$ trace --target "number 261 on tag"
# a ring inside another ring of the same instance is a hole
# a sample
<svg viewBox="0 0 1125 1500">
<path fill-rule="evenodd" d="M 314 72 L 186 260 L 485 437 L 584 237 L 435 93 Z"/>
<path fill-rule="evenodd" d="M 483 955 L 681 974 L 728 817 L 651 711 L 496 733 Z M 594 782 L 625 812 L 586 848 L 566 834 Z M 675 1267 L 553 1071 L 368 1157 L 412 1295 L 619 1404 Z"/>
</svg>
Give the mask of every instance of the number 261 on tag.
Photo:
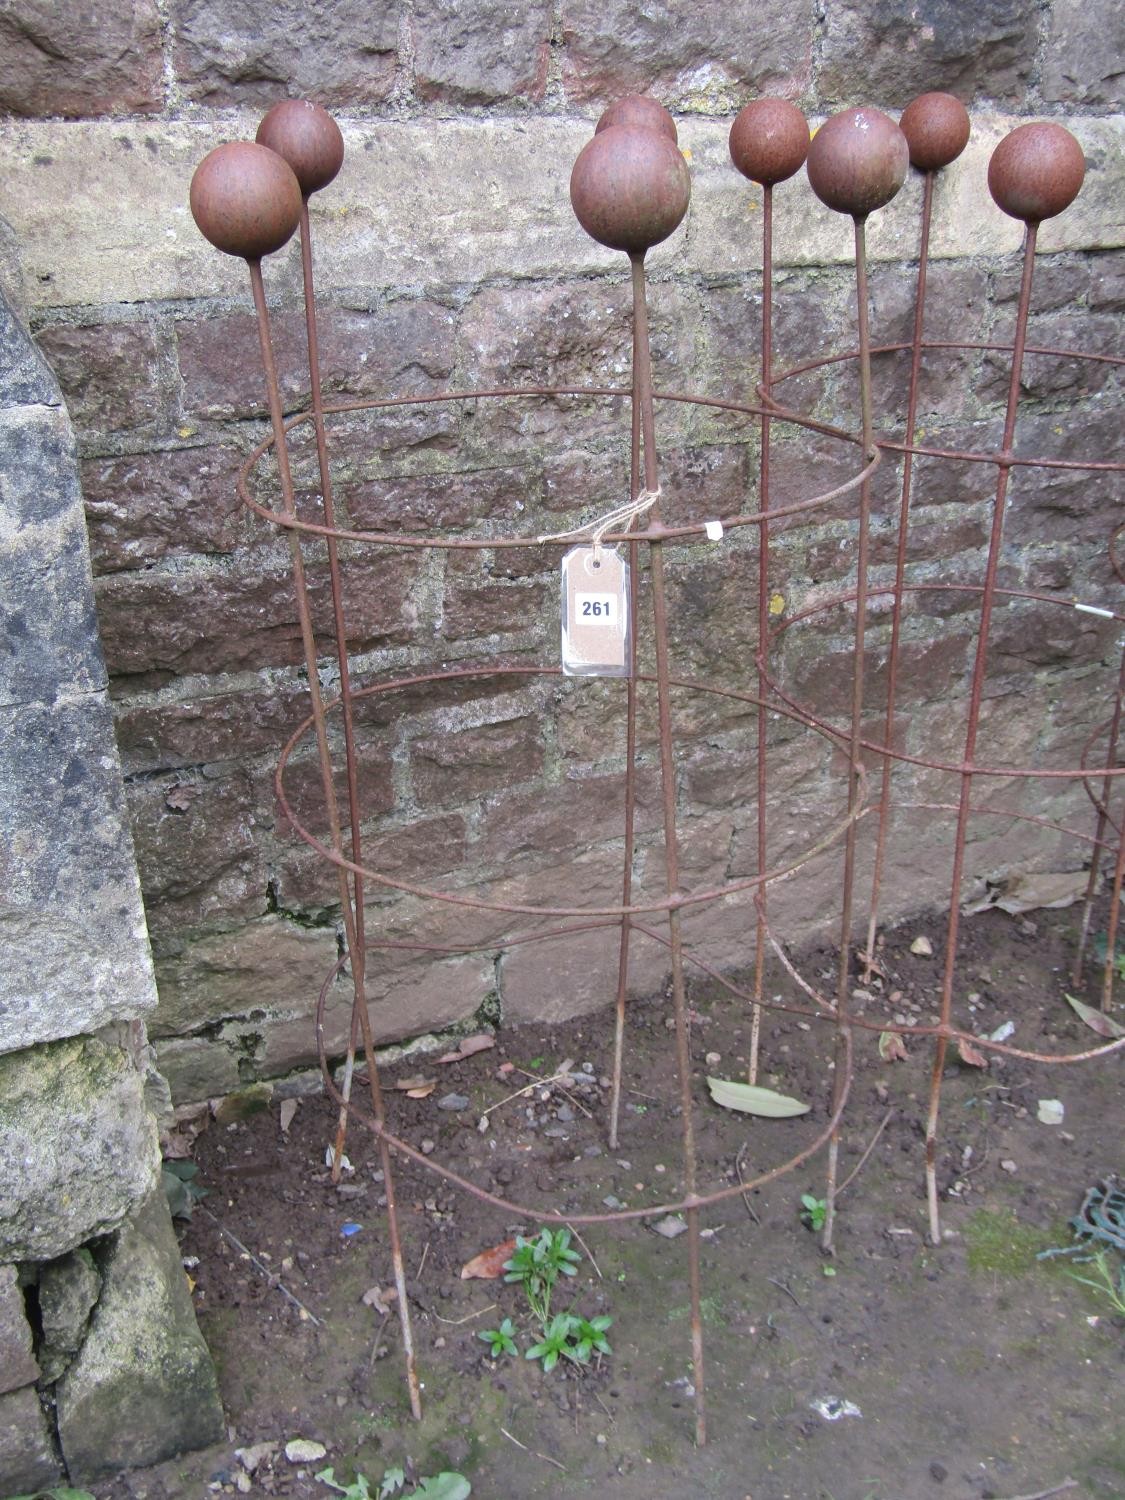
<svg viewBox="0 0 1125 1500">
<path fill-rule="evenodd" d="M 617 596 L 610 593 L 598 593 L 578 592 L 575 596 L 575 607 L 579 620 L 592 623 L 609 624 L 616 624 Z"/>
</svg>

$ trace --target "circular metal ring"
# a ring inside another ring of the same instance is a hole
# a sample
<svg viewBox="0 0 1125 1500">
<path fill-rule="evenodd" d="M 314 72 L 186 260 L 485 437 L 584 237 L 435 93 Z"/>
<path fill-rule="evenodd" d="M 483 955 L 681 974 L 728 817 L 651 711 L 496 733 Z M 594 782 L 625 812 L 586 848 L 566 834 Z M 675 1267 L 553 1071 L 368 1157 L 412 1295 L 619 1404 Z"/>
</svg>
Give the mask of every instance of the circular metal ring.
<svg viewBox="0 0 1125 1500">
<path fill-rule="evenodd" d="M 834 845 L 864 813 L 863 798 L 866 785 L 865 772 L 859 767 L 860 782 L 853 808 L 832 825 L 812 847 L 782 867 L 702 891 L 675 893 L 658 900 L 607 906 L 548 906 L 491 901 L 393 879 L 371 867 L 353 862 L 318 838 L 300 821 L 284 789 L 284 773 L 294 752 L 315 724 L 314 716 L 309 714 L 295 730 L 281 752 L 274 783 L 283 812 L 300 838 L 331 864 L 376 885 L 424 899 L 482 911 L 553 918 L 615 918 L 663 913 L 709 904 L 793 875 L 801 866 Z M 431 683 L 500 677 L 562 677 L 561 668 L 514 665 L 444 669 L 393 679 L 350 692 L 352 703 L 405 688 Z M 760 707 L 763 701 L 752 693 L 670 677 L 670 687 L 729 698 Z M 772 704 L 770 708 L 811 728 L 831 741 L 832 735 L 796 714 Z M 325 714 L 340 708 L 340 698 L 324 703 Z M 638 674 L 636 682 L 655 683 L 654 675 Z"/>
</svg>

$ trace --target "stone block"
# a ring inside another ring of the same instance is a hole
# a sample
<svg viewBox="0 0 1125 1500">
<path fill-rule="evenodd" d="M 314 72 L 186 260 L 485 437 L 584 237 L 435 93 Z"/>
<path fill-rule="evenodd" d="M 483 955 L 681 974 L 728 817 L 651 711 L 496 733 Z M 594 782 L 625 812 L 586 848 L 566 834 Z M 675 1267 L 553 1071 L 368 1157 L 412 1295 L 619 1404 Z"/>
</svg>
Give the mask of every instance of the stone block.
<svg viewBox="0 0 1125 1500">
<path fill-rule="evenodd" d="M 237 1058 L 233 1050 L 225 1043 L 202 1037 L 158 1039 L 155 1043 L 158 1066 L 167 1079 L 175 1105 L 189 1104 L 215 1097 L 223 1096 L 239 1086 L 240 1078 Z"/>
<path fill-rule="evenodd" d="M 1125 43 L 1121 11 L 1112 0 L 1052 0 L 1041 69 L 1040 90 L 1044 99 L 1057 105 L 1119 108 L 1121 100 L 1121 58 Z"/>
<path fill-rule="evenodd" d="M 499 522 L 504 532 L 514 529 L 528 509 L 536 510 L 542 487 L 537 471 L 531 465 L 464 469 L 430 474 L 405 474 L 361 480 L 341 486 L 336 493 L 345 503 L 352 526 L 401 534 L 429 534 L 444 537 L 455 531 L 470 536 L 482 536 L 481 522 Z M 448 554 L 447 573 L 456 555 Z"/>
<path fill-rule="evenodd" d="M 33 1383 L 39 1378 L 40 1369 L 32 1350 L 32 1332 L 27 1320 L 23 1291 L 19 1284 L 15 1266 L 3 1264 L 0 1268 L 0 1395 Z"/>
<path fill-rule="evenodd" d="M 0 1051 L 97 1028 L 114 1018 L 137 1016 L 155 1004 L 147 939 L 117 766 L 112 757 L 112 720 L 104 696 L 96 695 L 47 708 L 33 704 L 0 714 L 0 837 L 20 858 L 9 862 L 7 900 L 0 904 L 0 949 L 6 979 L 0 999 Z"/>
<path fill-rule="evenodd" d="M 198 1329 L 164 1193 L 158 1186 L 115 1236 L 101 1263 L 102 1292 L 82 1349 L 56 1388 L 59 1439 L 71 1481 L 85 1484 L 128 1467 L 144 1466 L 223 1440 L 226 1431 L 214 1367 Z"/>
<path fill-rule="evenodd" d="M 61 1041 L 0 1056 L 0 1260 L 52 1260 L 91 1238 L 114 1230 L 150 1190 L 158 1178 L 159 1156 L 155 1123 L 144 1102 L 143 1079 L 130 1050 L 112 1040 L 90 1037 Z"/>
<path fill-rule="evenodd" d="M 185 673 L 235 671 L 303 662 L 303 650 L 291 576 L 280 558 L 276 568 L 247 558 L 235 569 L 166 573 L 130 572 L 99 579 L 98 603 L 104 649 L 112 673 L 157 683 Z M 344 574 L 344 604 L 352 648 L 357 651 L 406 641 L 416 616 L 412 588 L 419 562 L 415 557 L 376 558 L 355 558 Z M 321 655 L 332 651 L 332 619 L 327 564 L 315 563 L 306 569 Z"/>
<path fill-rule="evenodd" d="M 462 640 L 535 628 L 537 637 L 552 644 L 558 632 L 557 608 L 558 584 L 555 578 L 505 579 L 477 553 L 450 554 L 446 567 L 445 590 L 443 599 L 441 633 L 446 640 Z"/>
<path fill-rule="evenodd" d="M 249 687 L 241 691 L 216 691 L 205 696 L 150 703 L 125 699 L 117 704 L 116 730 L 125 775 L 229 761 L 235 758 L 276 752 L 309 709 L 307 688 L 300 682 L 280 678 L 266 687 Z"/>
<path fill-rule="evenodd" d="M 637 5 L 634 0 L 563 0 L 564 87 L 575 100 L 608 102 L 626 92 L 651 92 L 673 108 L 706 113 L 725 113 L 762 94 L 800 92 L 809 81 L 815 27 L 815 7 L 807 0 L 792 5 L 785 0 L 766 0 L 765 5 L 739 0 L 724 8 L 679 5 L 672 0 Z"/>
<path fill-rule="evenodd" d="M 60 401 L 59 388 L 52 371 L 26 331 L 14 299 L 14 289 L 0 284 L 0 409 L 31 405 L 57 406 Z M 7 231 L 7 225 L 0 221 L 3 230 Z"/>
<path fill-rule="evenodd" d="M 495 959 L 490 954 L 471 954 L 444 959 L 436 955 L 388 964 L 384 955 L 373 949 L 368 954 L 367 981 L 370 1020 L 378 1047 L 429 1032 L 439 1032 L 470 1018 L 496 989 Z M 318 1056 L 314 1020 L 316 991 L 309 991 L 304 1009 L 296 1013 L 270 1015 L 230 1027 L 248 1057 L 246 1068 L 256 1076 L 271 1077 L 316 1064 Z M 325 1013 L 325 1047 L 331 1059 L 345 1055 L 350 1031 L 353 993 L 349 977 L 335 987 Z"/>
<path fill-rule="evenodd" d="M 60 693 L 89 693 L 105 686 L 104 668 L 99 651 L 90 580 L 90 568 L 76 474 L 72 433 L 64 410 L 57 406 L 29 405 L 0 410 L 0 465 L 6 477 L 0 500 L 0 524 L 5 538 L 4 579 L 0 618 L 4 648 L 0 655 L 0 704 L 17 705 L 40 699 L 50 702 Z"/>
<path fill-rule="evenodd" d="M 252 0 L 238 5 L 226 0 L 175 0 L 170 9 L 173 37 L 173 58 L 179 84 L 187 99 L 214 105 L 271 105 L 285 96 L 313 97 L 327 107 L 379 105 L 391 95 L 397 62 L 398 6 L 388 4 L 374 10 L 362 0 L 337 0 L 312 8 L 293 0 Z"/>
<path fill-rule="evenodd" d="M 93 567 L 99 573 L 146 567 L 162 559 L 198 555 L 228 555 L 247 537 L 248 513 L 239 501 L 235 483 L 237 456 L 225 448 L 199 447 L 89 460 L 82 465 L 82 480 Z"/>
<path fill-rule="evenodd" d="M 455 315 L 449 309 L 427 299 L 398 298 L 374 312 L 329 306 L 317 311 L 321 380 L 326 399 L 430 393 L 451 374 Z M 267 415 L 268 409 L 260 358 L 256 318 L 246 313 L 226 313 L 178 325 L 177 334 L 185 409 L 199 417 L 220 419 Z M 281 310 L 271 316 L 271 332 L 285 409 L 307 407 L 311 401 L 304 314 Z"/>
<path fill-rule="evenodd" d="M 623 277 L 622 259 L 595 245 L 573 219 L 567 196 L 568 167 L 589 137 L 589 122 L 544 115 L 531 132 L 522 121 L 497 119 L 347 122 L 348 159 L 341 175 L 312 204 L 321 297 L 367 289 L 471 284 L 502 271 L 516 283 L 531 278 Z M 42 307 L 137 302 L 247 295 L 245 267 L 209 248 L 190 220 L 183 186 L 206 151 L 231 135 L 253 136 L 257 115 L 250 112 L 220 121 L 166 121 L 157 139 L 144 123 L 87 122 L 66 128 L 30 123 L 0 139 L 0 178 L 5 184 L 5 214 L 26 250 L 27 284 Z M 754 264 L 752 224 L 762 195 L 730 168 L 727 121 L 687 116 L 682 121 L 682 143 L 692 151 L 693 197 L 687 228 L 650 254 L 654 277 L 664 268 L 707 277 L 743 272 Z M 935 210 L 936 256 L 1008 254 L 1019 245 L 1020 231 L 981 190 L 989 153 L 1016 118 L 980 111 L 966 153 L 941 177 Z M 1122 117 L 1062 116 L 1084 147 L 1089 164 L 1084 190 L 1068 212 L 1042 226 L 1042 251 L 1120 246 L 1124 232 L 1117 209 L 1125 127 Z M 778 189 L 776 251 L 781 266 L 847 264 L 853 252 L 851 228 L 814 201 L 802 177 Z M 909 261 L 916 253 L 919 186 L 911 181 L 891 206 L 870 219 L 870 258 Z M 299 257 L 295 244 L 270 259 L 270 293 L 299 296 Z M 91 178 L 101 184 L 97 203 L 86 190 Z M 136 170 L 139 151 L 145 151 L 145 173 Z"/>
<path fill-rule="evenodd" d="M 89 1248 L 82 1247 L 70 1254 L 39 1267 L 38 1298 L 42 1331 L 42 1343 L 39 1353 L 44 1382 L 54 1382 L 63 1374 L 82 1344 L 91 1314 L 101 1290 L 101 1277 Z"/>
<path fill-rule="evenodd" d="M 48 1420 L 35 1389 L 31 1386 L 0 1396 L 0 1493 L 8 1494 L 35 1493 L 65 1480 Z"/>
<path fill-rule="evenodd" d="M 249 778 L 245 774 L 219 779 L 173 776 L 167 779 L 136 782 L 128 788 L 137 860 L 153 937 L 210 920 L 260 915 L 267 905 L 266 882 L 259 829 L 261 817 Z"/>
<path fill-rule="evenodd" d="M 529 1022 L 554 1024 L 614 1005 L 618 978 L 620 932 L 616 926 L 521 945 L 504 953 L 500 967 L 502 1010 L 506 1025 Z M 630 994 L 637 998 L 651 994 L 661 988 L 668 965 L 667 949 L 636 932 L 632 937 L 630 952 Z M 655 929 L 666 930 L 666 924 L 655 918 L 642 919 Z"/>
<path fill-rule="evenodd" d="M 524 794 L 490 796 L 485 799 L 477 840 L 473 844 L 473 855 L 487 867 L 510 868 L 514 862 L 558 865 L 559 857 L 623 839 L 624 831 L 623 776 L 567 778 L 560 783 Z M 651 767 L 639 768 L 635 825 L 637 836 L 653 831 L 662 821 L 658 773 Z"/>
<path fill-rule="evenodd" d="M 14 0 L 0 15 L 0 112 L 20 116 L 61 116 L 69 118 L 97 115 L 144 113 L 158 110 L 163 102 L 163 64 L 159 13 L 155 0 L 133 0 L 127 5 L 101 0 L 78 9 L 58 7 L 43 0 Z"/>
<path fill-rule="evenodd" d="M 826 24 L 816 79 L 817 95 L 822 105 L 845 105 L 876 98 L 881 104 L 902 107 L 924 90 L 945 90 L 968 100 L 978 95 L 1019 103 L 1023 101 L 1038 46 L 1039 9 L 1033 0 L 985 0 L 968 10 L 954 0 L 931 0 L 923 10 L 906 0 L 886 0 L 876 7 L 849 0 L 826 8 Z"/>
<path fill-rule="evenodd" d="M 515 99 L 540 100 L 545 90 L 554 7 L 543 0 L 520 3 L 515 0 L 480 0 L 468 8 L 454 0 L 416 0 L 413 9 L 414 70 L 416 91 L 421 98 L 464 104 L 506 103 Z"/>
<path fill-rule="evenodd" d="M 133 437 L 142 432 L 168 432 L 173 420 L 164 368 L 167 357 L 155 326 L 148 323 L 124 323 L 87 326 L 53 325 L 42 329 L 37 337 L 39 347 L 57 375 L 75 427 L 82 435 L 127 432 Z"/>
<path fill-rule="evenodd" d="M 162 1002 L 151 1027 L 156 1038 L 179 1035 L 218 1020 L 293 1006 L 295 1000 L 314 1001 L 339 955 L 334 928 L 304 928 L 278 917 L 264 917 L 233 932 L 211 935 L 186 944 L 175 957 L 158 961 L 158 981 Z"/>
<path fill-rule="evenodd" d="M 455 804 L 536 777 L 543 768 L 544 750 L 539 722 L 532 715 L 519 715 L 499 722 L 418 738 L 411 745 L 411 769 L 415 796 L 422 805 Z"/>
</svg>

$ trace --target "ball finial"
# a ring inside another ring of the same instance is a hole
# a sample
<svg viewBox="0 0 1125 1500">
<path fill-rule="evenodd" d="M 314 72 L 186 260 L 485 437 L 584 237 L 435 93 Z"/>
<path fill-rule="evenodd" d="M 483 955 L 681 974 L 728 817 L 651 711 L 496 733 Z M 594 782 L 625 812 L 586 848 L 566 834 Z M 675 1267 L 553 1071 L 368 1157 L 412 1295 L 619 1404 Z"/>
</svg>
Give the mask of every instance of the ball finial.
<svg viewBox="0 0 1125 1500">
<path fill-rule="evenodd" d="M 632 94 L 618 99 L 603 112 L 595 128 L 595 135 L 614 125 L 655 130 L 667 135 L 674 145 L 678 143 L 678 131 L 671 113 L 655 99 L 648 95 Z"/>
<path fill-rule="evenodd" d="M 322 107 L 308 100 L 286 100 L 272 107 L 263 118 L 256 133 L 256 141 L 274 151 L 286 160 L 296 176 L 302 192 L 306 197 L 328 185 L 340 170 L 344 153 L 343 137 L 335 121 Z"/>
<path fill-rule="evenodd" d="M 902 187 L 909 162 L 909 151 L 903 131 L 885 114 L 871 107 L 847 109 L 830 118 L 814 135 L 808 152 L 807 171 L 813 191 L 828 207 L 860 219 L 888 203 Z"/>
<path fill-rule="evenodd" d="M 938 171 L 953 162 L 964 150 L 970 136 L 970 119 L 965 106 L 955 96 L 940 92 L 928 92 L 914 99 L 901 114 L 899 125 L 907 140 L 911 162 L 920 172 Z"/>
<path fill-rule="evenodd" d="M 1081 146 L 1069 131 L 1056 123 L 1029 123 L 1015 128 L 997 146 L 989 162 L 988 183 L 993 200 L 1007 215 L 1035 224 L 1062 213 L 1079 193 L 1085 174 L 1085 161 Z"/>
<path fill-rule="evenodd" d="M 302 201 L 300 187 L 289 165 L 278 155 L 261 144 L 236 142 L 219 146 L 209 153 L 195 170 L 190 189 L 190 209 L 200 231 L 220 251 L 255 261 L 282 247 L 293 234 L 299 221 Z"/>
<path fill-rule="evenodd" d="M 805 162 L 809 149 L 810 135 L 807 122 L 801 111 L 789 101 L 779 98 L 762 98 L 745 106 L 737 116 L 730 131 L 729 148 L 733 164 L 747 178 L 764 186 L 773 186 L 793 176 Z"/>
<path fill-rule="evenodd" d="M 690 198 L 690 177 L 682 154 L 666 135 L 651 129 L 611 125 L 594 136 L 580 152 L 571 174 L 570 193 L 574 211 L 586 233 L 603 245 L 633 254 L 641 253 L 670 236 L 684 218 Z"/>
</svg>

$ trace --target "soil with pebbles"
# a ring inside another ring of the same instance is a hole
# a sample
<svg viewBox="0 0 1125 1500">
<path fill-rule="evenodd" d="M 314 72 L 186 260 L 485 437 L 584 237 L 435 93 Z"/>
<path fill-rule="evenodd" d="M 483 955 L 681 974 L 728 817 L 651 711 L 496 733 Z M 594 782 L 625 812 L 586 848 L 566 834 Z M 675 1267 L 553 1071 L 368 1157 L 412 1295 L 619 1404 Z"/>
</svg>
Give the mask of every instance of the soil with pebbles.
<svg viewBox="0 0 1125 1500">
<path fill-rule="evenodd" d="M 562 1366 L 547 1375 L 525 1358 L 492 1359 L 478 1332 L 512 1317 L 523 1353 L 534 1339 L 518 1286 L 460 1278 L 461 1265 L 479 1251 L 562 1213 L 666 1203 L 682 1193 L 681 1126 L 668 1000 L 631 1005 L 619 1147 L 606 1145 L 612 1015 L 499 1033 L 494 1048 L 452 1065 L 417 1056 L 387 1070 L 386 1081 L 418 1073 L 438 1080 L 426 1099 L 388 1089 L 389 1125 L 411 1144 L 492 1192 L 543 1210 L 528 1218 L 480 1203 L 407 1160 L 394 1169 L 424 1404 L 422 1423 L 411 1421 L 403 1381 L 398 1319 L 363 1294 L 392 1286 L 376 1140 L 354 1121 L 346 1145 L 353 1171 L 335 1188 L 324 1165 L 336 1114 L 324 1095 L 303 1097 L 286 1132 L 278 1104 L 240 1123 L 210 1125 L 195 1145 L 200 1179 L 210 1193 L 182 1236 L 201 1326 L 216 1357 L 230 1428 L 228 1444 L 98 1486 L 99 1500 L 180 1500 L 215 1493 L 330 1497 L 315 1472 L 331 1463 L 339 1482 L 402 1465 L 412 1477 L 459 1469 L 480 1497 L 698 1497 L 702 1500 L 978 1500 L 1044 1492 L 1072 1477 L 1071 1500 L 1125 1496 L 1125 1319 L 1039 1250 L 1071 1243 L 1067 1220 L 1097 1178 L 1122 1171 L 1121 1056 L 1054 1068 L 996 1057 L 986 1071 L 950 1060 L 944 1084 L 939 1170 L 945 1242 L 927 1242 L 922 1136 L 932 1045 L 908 1039 L 906 1060 L 882 1061 L 874 1032 L 857 1032 L 855 1076 L 842 1134 L 841 1180 L 849 1175 L 881 1126 L 875 1148 L 841 1199 L 833 1261 L 800 1219 L 801 1194 L 823 1195 L 824 1152 L 792 1173 L 704 1212 L 702 1255 L 708 1445 L 695 1447 L 686 1238 L 665 1239 L 645 1220 L 581 1228 L 584 1261 L 555 1304 L 612 1316 L 612 1354 L 586 1371 Z M 834 1041 L 830 1026 L 774 1012 L 763 1022 L 762 1082 L 810 1102 L 807 1116 L 761 1121 L 712 1105 L 703 1076 L 744 1076 L 750 1029 L 746 1006 L 711 984 L 690 990 L 694 1117 L 701 1192 L 764 1172 L 822 1132 L 830 1109 Z M 993 911 L 962 922 L 962 1010 L 983 1036 L 1012 1020 L 1014 1046 L 1074 1052 L 1097 1042 L 1064 1002 L 1078 908 L 1014 918 Z M 887 935 L 867 1010 L 926 1021 L 937 1003 L 944 923 L 925 919 Z M 287 1462 L 283 1444 L 297 1435 L 323 1443 L 328 1456 L 311 1465 Z M 831 988 L 832 952 L 805 954 L 801 972 Z M 1039 1122 L 1042 1098 L 1063 1102 L 1062 1124 Z M 791 983 L 773 973 L 768 993 L 796 997 Z M 306 1318 L 273 1283 L 278 1281 L 315 1316 Z M 575 1081 L 548 1081 L 567 1058 Z M 254 1255 L 261 1270 L 220 1233 L 224 1228 Z M 936 957 L 909 951 L 922 934 Z"/>
</svg>

